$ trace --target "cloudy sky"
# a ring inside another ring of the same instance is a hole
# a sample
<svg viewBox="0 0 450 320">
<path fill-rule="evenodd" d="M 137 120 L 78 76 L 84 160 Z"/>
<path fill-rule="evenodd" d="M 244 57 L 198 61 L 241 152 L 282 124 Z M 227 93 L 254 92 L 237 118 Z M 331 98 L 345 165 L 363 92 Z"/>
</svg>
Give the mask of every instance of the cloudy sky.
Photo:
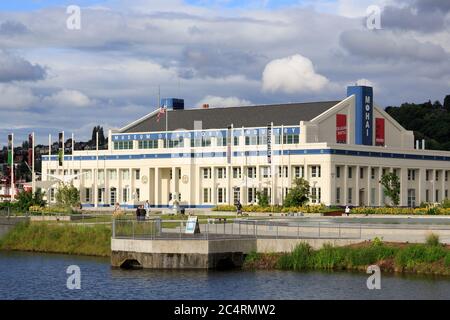
<svg viewBox="0 0 450 320">
<path fill-rule="evenodd" d="M 450 91 L 450 0 L 253 0 L 249 1 L 223 0 L 18 0 L 0 2 L 0 145 L 5 144 L 8 132 L 15 132 L 18 141 L 25 140 L 28 132 L 35 131 L 39 142 L 46 142 L 49 132 L 56 136 L 58 131 L 74 132 L 78 140 L 88 138 L 94 125 L 101 124 L 107 129 L 120 127 L 154 110 L 157 104 L 158 85 L 163 97 L 180 97 L 185 99 L 188 107 L 196 107 L 206 102 L 216 107 L 279 102 L 296 102 L 345 98 L 347 85 L 357 82 L 374 86 L 376 102 L 381 106 L 396 105 L 406 101 L 442 100 Z M 70 30 L 67 26 L 69 4 L 81 7 L 81 30 Z M 381 10 L 381 29 L 367 29 L 367 7 L 377 5 Z"/>
</svg>

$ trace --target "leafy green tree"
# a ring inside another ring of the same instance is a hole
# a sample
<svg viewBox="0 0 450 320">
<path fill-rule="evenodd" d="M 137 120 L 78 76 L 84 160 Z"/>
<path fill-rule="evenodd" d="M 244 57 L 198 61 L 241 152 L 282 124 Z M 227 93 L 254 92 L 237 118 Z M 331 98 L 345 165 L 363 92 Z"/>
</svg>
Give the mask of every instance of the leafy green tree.
<svg viewBox="0 0 450 320">
<path fill-rule="evenodd" d="M 297 207 L 302 206 L 309 201 L 310 186 L 308 181 L 302 178 L 298 178 L 293 181 L 293 187 L 289 191 L 284 201 L 283 206 L 286 207 Z"/>
<path fill-rule="evenodd" d="M 269 205 L 269 198 L 266 192 L 257 191 L 257 197 L 259 206 L 264 207 L 268 207 Z"/>
<path fill-rule="evenodd" d="M 30 191 L 23 191 L 19 193 L 16 197 L 16 206 L 20 211 L 24 212 L 28 211 L 31 206 L 38 206 L 43 207 L 46 205 L 46 201 L 42 198 L 44 198 L 44 193 L 40 190 L 42 189 L 38 189 L 34 194 Z"/>
<path fill-rule="evenodd" d="M 392 172 L 382 176 L 382 178 L 380 182 L 384 188 L 384 192 L 385 196 L 389 197 L 394 205 L 398 206 L 400 202 L 400 181 L 398 176 Z"/>
<path fill-rule="evenodd" d="M 71 184 L 70 185 L 64 184 L 60 184 L 57 191 L 56 196 L 55 196 L 57 204 L 62 206 L 65 207 L 73 207 L 79 205 L 80 201 L 79 190 Z"/>
</svg>

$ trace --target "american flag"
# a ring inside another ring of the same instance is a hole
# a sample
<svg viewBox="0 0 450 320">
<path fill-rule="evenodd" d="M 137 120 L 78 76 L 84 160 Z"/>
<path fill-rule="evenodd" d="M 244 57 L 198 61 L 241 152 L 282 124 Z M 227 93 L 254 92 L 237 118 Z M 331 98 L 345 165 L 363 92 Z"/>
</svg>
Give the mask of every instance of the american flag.
<svg viewBox="0 0 450 320">
<path fill-rule="evenodd" d="M 159 122 L 162 116 L 165 114 L 166 110 L 166 106 L 164 105 L 165 106 L 161 106 L 159 112 L 157 116 L 157 122 Z"/>
</svg>

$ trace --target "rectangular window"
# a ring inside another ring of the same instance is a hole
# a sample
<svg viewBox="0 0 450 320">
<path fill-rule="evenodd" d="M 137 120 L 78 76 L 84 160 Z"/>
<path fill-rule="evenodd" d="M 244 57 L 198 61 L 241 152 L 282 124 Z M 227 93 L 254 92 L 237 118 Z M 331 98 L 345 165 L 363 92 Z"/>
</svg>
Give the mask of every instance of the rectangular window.
<svg viewBox="0 0 450 320">
<path fill-rule="evenodd" d="M 321 188 L 311 188 L 311 202 L 317 204 L 319 204 L 321 201 Z"/>
<path fill-rule="evenodd" d="M 98 188 L 98 202 L 100 203 L 104 203 L 105 201 L 105 188 Z"/>
<path fill-rule="evenodd" d="M 336 187 L 336 204 L 340 204 L 341 192 L 341 190 L 339 186 L 337 189 Z"/>
<path fill-rule="evenodd" d="M 440 194 L 439 190 L 435 190 L 435 202 L 439 202 L 440 200 L 439 201 L 440 196 L 439 198 L 439 192 Z"/>
<path fill-rule="evenodd" d="M 226 179 L 226 168 L 217 168 L 217 178 L 220 179 Z"/>
<path fill-rule="evenodd" d="M 298 144 L 299 142 L 299 135 L 297 134 L 285 134 L 283 137 L 283 143 L 286 144 Z"/>
<path fill-rule="evenodd" d="M 121 171 L 122 173 L 122 180 L 129 180 L 129 170 L 123 170 Z"/>
<path fill-rule="evenodd" d="M 227 137 L 225 136 L 221 137 L 217 137 L 216 140 L 216 145 L 219 146 L 227 146 Z"/>
<path fill-rule="evenodd" d="M 238 146 L 239 144 L 239 138 L 240 137 L 236 136 L 233 138 L 233 142 L 234 146 Z"/>
<path fill-rule="evenodd" d="M 426 193 L 425 191 L 426 197 L 426 202 L 430 202 L 430 194 L 429 189 L 426 189 Z"/>
<path fill-rule="evenodd" d="M 218 188 L 218 203 L 226 203 L 226 188 Z"/>
<path fill-rule="evenodd" d="M 116 180 L 117 178 L 117 171 L 115 170 L 108 170 L 108 176 L 110 180 Z"/>
<path fill-rule="evenodd" d="M 439 181 L 439 171 L 435 171 L 435 181 Z"/>
<path fill-rule="evenodd" d="M 316 178 L 322 177 L 321 176 L 321 166 L 312 166 L 311 169 L 311 177 Z"/>
<path fill-rule="evenodd" d="M 445 181 L 448 181 L 448 171 L 445 171 Z"/>
<path fill-rule="evenodd" d="M 429 180 L 430 176 L 430 170 L 426 170 L 426 181 L 429 181 L 430 179 Z"/>
<path fill-rule="evenodd" d="M 348 198 L 347 200 L 348 204 L 352 204 L 353 200 L 351 199 L 353 199 L 353 195 L 352 192 L 353 192 L 352 188 L 348 188 Z"/>
<path fill-rule="evenodd" d="M 247 170 L 247 174 L 248 178 L 256 178 L 256 167 L 248 167 Z"/>
<path fill-rule="evenodd" d="M 278 169 L 278 177 L 280 178 L 285 177 L 283 178 L 288 178 L 288 167 L 286 166 L 279 166 Z"/>
<path fill-rule="evenodd" d="M 360 168 L 360 179 L 364 179 L 364 168 Z"/>
<path fill-rule="evenodd" d="M 136 180 L 140 180 L 140 171 L 141 170 L 137 169 L 135 171 L 135 178 Z"/>
<path fill-rule="evenodd" d="M 158 147 L 158 140 L 156 139 L 152 140 L 143 140 L 138 142 L 138 148 L 141 149 L 157 149 Z"/>
<path fill-rule="evenodd" d="M 91 202 L 91 190 L 90 188 L 86 188 L 85 191 L 85 202 L 87 203 Z"/>
<path fill-rule="evenodd" d="M 133 149 L 133 141 L 117 141 L 116 143 L 115 141 L 113 146 L 115 150 L 128 150 Z"/>
<path fill-rule="evenodd" d="M 448 199 L 448 189 L 446 189 L 445 192 L 445 199 Z"/>
<path fill-rule="evenodd" d="M 50 190 L 50 202 L 54 202 L 55 200 L 55 190 L 56 189 L 52 188 Z"/>
<path fill-rule="evenodd" d="M 371 168 L 371 179 L 374 180 L 375 178 L 375 169 L 373 168 Z"/>
<path fill-rule="evenodd" d="M 348 179 L 352 179 L 352 167 L 348 167 Z"/>
<path fill-rule="evenodd" d="M 250 203 L 255 203 L 256 201 L 256 188 L 248 188 L 248 197 L 247 202 Z"/>
<path fill-rule="evenodd" d="M 408 207 L 415 207 L 416 205 L 415 189 L 408 189 Z"/>
<path fill-rule="evenodd" d="M 165 139 L 164 140 L 164 148 L 179 148 L 184 147 L 184 138 L 182 137 L 177 137 L 179 138 Z"/>
<path fill-rule="evenodd" d="M 233 178 L 236 179 L 241 179 L 241 173 L 242 175 L 241 168 L 239 167 L 233 167 Z"/>
<path fill-rule="evenodd" d="M 211 145 L 211 137 L 209 136 L 202 136 L 204 137 L 194 138 L 196 139 L 191 139 L 191 147 L 210 147 Z"/>
<path fill-rule="evenodd" d="M 211 179 L 211 168 L 203 168 L 203 178 L 206 179 Z"/>
<path fill-rule="evenodd" d="M 122 201 L 126 203 L 127 201 L 128 203 L 128 188 L 123 188 L 122 191 Z"/>
<path fill-rule="evenodd" d="M 411 181 L 415 181 L 415 172 L 417 172 L 413 169 L 408 169 L 408 180 Z"/>
<path fill-rule="evenodd" d="M 139 201 L 140 201 L 140 190 L 141 189 L 137 188 L 136 187 L 135 194 L 136 199 L 134 200 Z"/>
<path fill-rule="evenodd" d="M 235 204 L 237 202 L 240 201 L 240 187 L 234 187 L 233 190 L 233 198 Z"/>
<path fill-rule="evenodd" d="M 304 167 L 300 166 L 296 166 L 295 168 L 294 166 L 294 174 L 295 178 L 299 178 L 304 177 Z"/>
<path fill-rule="evenodd" d="M 336 166 L 336 178 L 340 178 L 341 167 L 340 166 Z"/>
<path fill-rule="evenodd" d="M 370 197 L 371 205 L 374 206 L 375 206 L 376 200 L 375 202 L 376 190 L 375 188 L 371 188 L 371 192 Z"/>
<path fill-rule="evenodd" d="M 204 188 L 203 191 L 203 202 L 206 203 L 210 203 L 211 201 L 211 196 L 210 198 L 211 193 L 211 189 L 209 188 Z"/>
<path fill-rule="evenodd" d="M 270 178 L 271 176 L 271 167 L 267 167 L 268 166 L 264 167 L 261 167 L 261 177 L 264 178 Z"/>
</svg>

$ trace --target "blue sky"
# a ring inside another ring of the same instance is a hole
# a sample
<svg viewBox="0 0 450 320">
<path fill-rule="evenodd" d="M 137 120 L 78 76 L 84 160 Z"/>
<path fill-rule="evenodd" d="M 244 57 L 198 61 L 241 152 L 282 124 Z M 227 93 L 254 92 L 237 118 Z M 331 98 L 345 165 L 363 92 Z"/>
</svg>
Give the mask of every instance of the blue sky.
<svg viewBox="0 0 450 320">
<path fill-rule="evenodd" d="M 239 105 L 332 100 L 345 98 L 347 85 L 357 82 L 373 85 L 376 103 L 382 107 L 404 103 L 442 100 L 450 91 L 450 3 L 442 0 L 416 0 L 409 3 L 402 0 L 253 0 L 249 1 L 221 0 L 21 0 L 0 2 L 0 145 L 5 144 L 7 133 L 14 132 L 18 140 L 25 140 L 28 133 L 35 130 L 39 142 L 45 142 L 49 133 L 56 135 L 59 131 L 74 132 L 78 139 L 88 139 L 94 126 L 101 125 L 108 129 L 121 127 L 157 108 L 158 85 L 163 97 L 184 97 L 187 107 L 194 108 L 208 102 L 213 107 L 230 107 Z M 369 30 L 366 25 L 366 8 L 373 3 L 381 7 L 382 30 Z M 74 4 L 81 6 L 81 30 L 68 30 L 66 22 L 68 18 L 65 6 Z"/>
</svg>

